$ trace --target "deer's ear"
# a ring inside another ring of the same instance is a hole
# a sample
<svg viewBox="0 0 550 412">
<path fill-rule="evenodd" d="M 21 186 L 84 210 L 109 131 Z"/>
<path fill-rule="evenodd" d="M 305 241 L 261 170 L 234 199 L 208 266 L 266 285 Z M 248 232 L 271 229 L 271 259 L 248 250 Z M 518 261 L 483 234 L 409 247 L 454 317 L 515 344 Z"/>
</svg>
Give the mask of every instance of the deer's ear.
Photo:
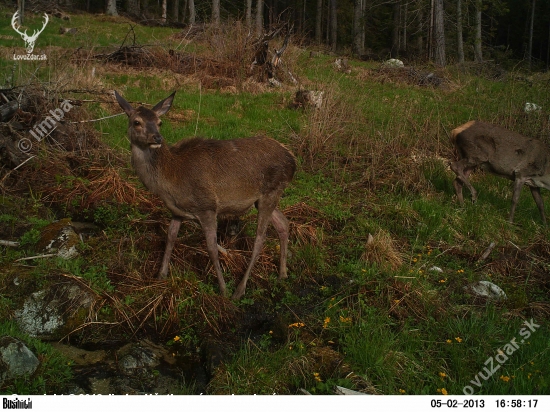
<svg viewBox="0 0 550 412">
<path fill-rule="evenodd" d="M 155 105 L 152 110 L 158 115 L 156 116 L 161 116 L 167 112 L 170 108 L 171 106 L 176 92 L 174 91 L 171 95 L 166 98 Z"/>
<path fill-rule="evenodd" d="M 114 93 L 118 103 L 119 103 L 120 107 L 121 107 L 129 117 L 134 110 L 130 104 L 115 90 Z"/>
</svg>

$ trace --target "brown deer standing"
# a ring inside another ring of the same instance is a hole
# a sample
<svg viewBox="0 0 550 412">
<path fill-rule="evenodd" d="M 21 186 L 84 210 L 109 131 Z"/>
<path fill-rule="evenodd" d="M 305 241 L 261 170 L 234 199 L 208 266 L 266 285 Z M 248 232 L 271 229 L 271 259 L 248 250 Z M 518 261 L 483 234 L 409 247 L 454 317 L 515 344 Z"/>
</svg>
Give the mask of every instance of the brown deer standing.
<svg viewBox="0 0 550 412">
<path fill-rule="evenodd" d="M 288 221 L 277 207 L 283 191 L 293 177 L 297 163 L 291 152 L 275 140 L 262 136 L 231 140 L 207 140 L 196 138 L 184 140 L 172 146 L 166 145 L 159 130 L 161 123 L 160 117 L 170 109 L 176 92 L 158 103 L 151 109 L 143 107 L 134 108 L 115 91 L 116 100 L 129 117 L 128 133 L 131 144 L 132 164 L 139 178 L 148 189 L 159 196 L 173 214 L 168 230 L 167 242 L 159 277 L 164 278 L 168 275 L 170 257 L 183 218 L 199 220 L 206 238 L 208 253 L 215 269 L 221 294 L 225 294 L 226 288 L 218 257 L 217 238 L 217 215 L 242 215 L 254 205 L 258 211 L 257 231 L 250 263 L 232 298 L 237 300 L 244 295 L 247 281 L 264 244 L 267 227 L 270 221 L 274 226 L 280 239 L 280 279 L 287 277 L 286 261 L 289 231 Z"/>
<path fill-rule="evenodd" d="M 491 173 L 514 181 L 512 204 L 508 222 L 513 223 L 515 211 L 523 185 L 528 185 L 541 215 L 543 223 L 546 225 L 543 200 L 540 191 L 540 187 L 550 189 L 550 149 L 540 140 L 525 137 L 515 132 L 490 124 L 478 121 L 471 121 L 452 130 L 451 137 L 460 155 L 460 160 L 451 163 L 450 167 L 457 176 L 453 182 L 458 200 L 462 205 L 464 201 L 462 191 L 463 184 L 467 186 L 471 193 L 473 202 L 477 201 L 477 193 L 468 179 L 471 172 L 478 166 Z"/>
</svg>

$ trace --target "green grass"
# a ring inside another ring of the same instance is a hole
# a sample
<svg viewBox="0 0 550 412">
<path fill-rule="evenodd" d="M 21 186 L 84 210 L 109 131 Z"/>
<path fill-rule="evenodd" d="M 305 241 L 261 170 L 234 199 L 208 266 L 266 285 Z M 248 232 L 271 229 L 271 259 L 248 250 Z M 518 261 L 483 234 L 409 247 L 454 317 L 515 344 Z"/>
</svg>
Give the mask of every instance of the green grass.
<svg viewBox="0 0 550 412">
<path fill-rule="evenodd" d="M 446 87 L 431 89 L 377 77 L 378 63 L 351 61 L 352 75 L 335 73 L 330 55 L 310 58 L 307 51 L 297 51 L 293 71 L 307 88 L 327 91 L 329 111 L 321 112 L 289 109 L 295 90 L 290 87 L 240 94 L 200 88 L 196 79 L 184 82 L 170 72 L 101 67 L 102 88 L 118 90 L 128 101 L 155 104 L 177 89 L 173 107 L 165 116 L 161 132 L 169 143 L 194 135 L 217 139 L 237 138 L 264 133 L 284 143 L 297 155 L 299 169 L 281 201 L 282 209 L 303 203 L 312 209 L 291 217 L 294 232 L 291 238 L 288 281 L 275 280 L 276 263 L 251 277 L 245 298 L 237 305 L 240 312 L 254 316 L 257 310 L 274 316 L 272 335 L 267 330 L 253 336 L 241 332 L 231 356 L 215 370 L 209 393 L 295 393 L 300 387 L 317 394 L 331 393 L 335 383 L 362 391 L 367 387 L 384 394 L 460 394 L 485 366 L 485 361 L 519 334 L 524 320 L 533 319 L 542 326 L 502 365 L 498 372 L 474 390 L 480 394 L 549 394 L 550 356 L 548 321 L 548 230 L 542 228 L 539 213 L 529 192 L 524 189 L 516 211 L 515 226 L 506 222 L 512 196 L 510 181 L 476 172 L 471 181 L 480 194 L 475 206 L 465 188 L 465 206 L 457 205 L 448 164 L 453 155 L 448 132 L 471 118 L 493 121 L 530 136 L 548 138 L 548 112 L 525 114 L 522 110 L 526 101 L 550 108 L 550 97 L 546 77 L 511 73 L 501 82 L 479 77 L 453 67 L 434 70 L 448 80 Z M 75 262 L 42 261 L 33 272 L 37 277 L 59 271 L 84 278 L 97 293 L 121 294 L 120 301 L 133 308 L 150 299 L 155 290 L 138 290 L 110 280 L 111 272 L 142 276 L 146 259 L 160 259 L 164 243 L 150 241 L 152 230 L 164 237 L 163 215 L 143 213 L 135 206 L 107 202 L 96 205 L 81 214 L 101 227 L 103 234 L 92 239 Z M 216 296 L 217 285 L 204 255 L 201 230 L 191 225 L 181 229 L 178 260 L 173 269 L 173 282 L 162 292 L 171 306 L 163 306 L 154 317 L 158 323 L 171 321 L 193 351 L 214 322 L 234 326 L 231 315 L 221 317 L 230 304 Z M 70 26 L 83 27 L 74 38 L 55 34 L 62 22 L 54 19 L 38 44 L 62 47 L 118 47 L 129 26 L 124 20 L 84 16 L 74 16 Z M 29 222 L 29 229 L 21 235 L 23 250 L 0 249 L 0 263 L 7 265 L 31 252 L 44 218 L 42 196 L 34 193 L 24 216 L 5 208 L 0 209 L 0 223 L 15 229 L 18 218 Z M 394 269 L 362 259 L 369 235 L 382 231 L 390 235 L 404 264 Z M 131 175 L 125 115 L 93 124 L 105 142 L 122 151 L 128 162 L 121 175 Z M 504 289 L 510 299 L 497 303 L 476 300 L 463 289 L 477 280 L 492 280 Z M 173 30 L 136 26 L 139 43 L 165 42 Z M 98 118 L 120 112 L 119 106 L 93 102 L 80 109 L 87 117 Z M 52 64 L 36 74 L 43 80 L 60 77 L 61 68 L 71 74 L 83 73 L 91 68 Z M 254 218 L 248 215 L 243 233 L 248 239 L 254 235 Z M 0 299 L 0 313 L 9 313 L 15 303 L 7 297 Z M 243 274 L 226 271 L 226 280 L 230 290 Z M 477 260 L 492 241 L 498 244 L 486 262 Z M 16 77 L 36 67 L 17 62 Z M 277 256 L 273 238 L 268 239 L 265 255 Z M 21 40 L 2 37 L 2 45 L 21 47 Z M 59 185 L 71 185 L 78 176 L 59 176 Z M 293 236 L 311 227 L 316 239 Z M 210 53 L 206 44 L 190 44 L 189 49 Z M 320 360 L 325 350 L 339 367 Z M 5 20 L 0 36 L 14 35 Z M 112 308 L 105 306 L 100 316 L 114 317 Z M 2 59 L 0 68 L 11 68 L 14 63 Z M 443 274 L 428 270 L 433 266 L 441 267 Z M 550 214 L 548 192 L 542 192 Z M 302 321 L 305 327 L 288 327 Z"/>
<path fill-rule="evenodd" d="M 4 394 L 16 394 L 20 395 L 35 394 L 56 394 L 65 393 L 72 378 L 72 374 L 69 361 L 48 344 L 34 338 L 29 337 L 20 331 L 14 322 L 8 321 L 4 321 L 0 323 L 0 336 L 9 336 L 21 340 L 33 353 L 40 361 L 38 368 L 32 375 L 28 375 L 15 378 L 5 381 L 0 391 Z"/>
</svg>

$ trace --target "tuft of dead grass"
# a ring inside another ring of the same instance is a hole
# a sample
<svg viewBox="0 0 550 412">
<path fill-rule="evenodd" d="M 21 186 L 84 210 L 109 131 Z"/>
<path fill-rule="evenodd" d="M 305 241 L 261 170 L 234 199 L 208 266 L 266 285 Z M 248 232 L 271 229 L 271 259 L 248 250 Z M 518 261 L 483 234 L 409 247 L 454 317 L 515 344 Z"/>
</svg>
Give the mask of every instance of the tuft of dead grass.
<svg viewBox="0 0 550 412">
<path fill-rule="evenodd" d="M 336 84 L 329 84 L 323 90 L 323 100 L 320 108 L 306 107 L 307 126 L 300 135 L 294 136 L 299 154 L 304 160 L 305 166 L 315 170 L 323 168 L 328 162 L 338 155 L 338 146 L 351 147 L 355 138 L 355 133 L 353 129 L 353 123 L 357 121 L 358 115 L 358 109 L 341 97 Z"/>
<path fill-rule="evenodd" d="M 394 271 L 399 269 L 403 263 L 403 255 L 396 248 L 394 242 L 389 233 L 383 230 L 379 230 L 374 236 L 370 235 L 365 246 L 365 250 L 361 257 L 362 260 L 383 268 L 388 268 Z"/>
</svg>

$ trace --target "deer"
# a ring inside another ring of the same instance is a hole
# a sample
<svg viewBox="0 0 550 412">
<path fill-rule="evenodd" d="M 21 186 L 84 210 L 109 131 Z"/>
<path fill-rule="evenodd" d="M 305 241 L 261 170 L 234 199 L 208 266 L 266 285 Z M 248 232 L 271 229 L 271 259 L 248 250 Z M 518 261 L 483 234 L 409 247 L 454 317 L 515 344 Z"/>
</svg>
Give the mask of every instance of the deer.
<svg viewBox="0 0 550 412">
<path fill-rule="evenodd" d="M 540 213 L 544 225 L 546 226 L 546 220 L 543 200 L 540 192 L 540 188 L 550 189 L 550 149 L 543 141 L 533 138 L 529 138 L 510 130 L 491 124 L 479 121 L 470 121 L 458 127 L 451 131 L 451 138 L 459 154 L 459 160 L 451 162 L 450 166 L 456 177 L 453 183 L 459 203 L 464 204 L 462 189 L 464 184 L 470 191 L 473 204 L 477 199 L 477 193 L 471 184 L 468 178 L 472 171 L 478 167 L 495 175 L 509 179 L 513 181 L 513 190 L 512 203 L 508 220 L 513 223 L 516 207 L 520 196 L 521 190 L 524 185 L 528 186 Z"/>
<path fill-rule="evenodd" d="M 287 278 L 287 253 L 289 238 L 289 222 L 277 207 L 283 192 L 292 179 L 296 169 L 296 160 L 292 152 L 274 139 L 262 135 L 247 138 L 223 140 L 196 138 L 184 139 L 171 146 L 166 143 L 159 130 L 161 123 L 160 117 L 166 113 L 172 105 L 176 91 L 150 109 L 140 105 L 135 109 L 115 90 L 116 100 L 129 118 L 128 133 L 131 149 L 131 163 L 138 177 L 147 189 L 160 197 L 172 214 L 168 229 L 166 246 L 158 278 L 163 279 L 167 277 L 171 255 L 183 218 L 199 221 L 206 239 L 207 251 L 216 273 L 221 295 L 226 295 L 226 286 L 219 261 L 217 238 L 217 216 L 241 216 L 254 206 L 258 210 L 256 235 L 249 264 L 242 279 L 231 296 L 234 301 L 245 295 L 246 285 L 266 239 L 266 232 L 269 222 L 273 225 L 279 237 L 280 246 L 279 279 Z"/>
<path fill-rule="evenodd" d="M 27 35 L 27 31 L 22 32 L 18 29 L 21 27 L 18 22 L 19 18 L 19 11 L 16 11 L 13 16 L 11 23 L 12 27 L 21 37 L 24 41 L 27 54 L 32 54 L 34 49 L 35 43 L 38 37 L 42 32 L 45 28 L 48 23 L 49 19 L 48 15 L 44 12 L 44 20 L 42 28 L 38 30 L 34 30 L 31 36 Z"/>
</svg>

